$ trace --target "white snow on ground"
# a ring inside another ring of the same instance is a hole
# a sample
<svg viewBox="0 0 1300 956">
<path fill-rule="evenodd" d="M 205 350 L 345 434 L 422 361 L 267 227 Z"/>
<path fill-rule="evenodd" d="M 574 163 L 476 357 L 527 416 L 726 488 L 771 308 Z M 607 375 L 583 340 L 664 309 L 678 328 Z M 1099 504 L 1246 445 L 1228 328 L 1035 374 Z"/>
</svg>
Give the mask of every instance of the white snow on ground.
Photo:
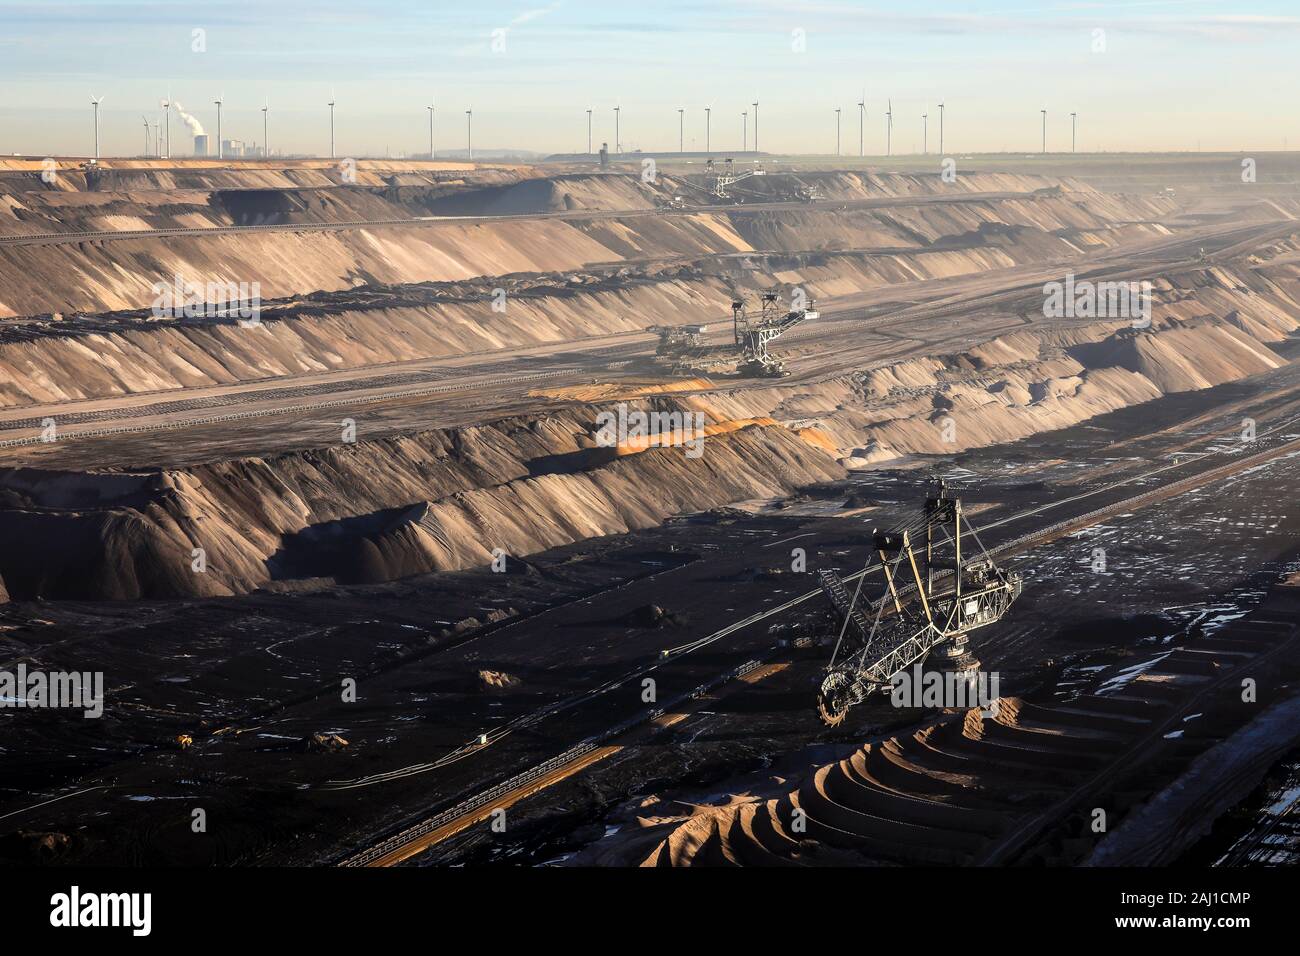
<svg viewBox="0 0 1300 956">
<path fill-rule="evenodd" d="M 1168 650 L 1148 660 L 1122 669 L 1113 677 L 1107 680 L 1097 691 L 1098 696 L 1102 696 L 1117 692 L 1170 654 L 1173 650 Z"/>
<path fill-rule="evenodd" d="M 1267 813 L 1274 816 L 1279 816 L 1285 813 L 1288 808 L 1298 800 L 1300 800 L 1300 786 L 1296 786 L 1284 792 L 1281 797 L 1266 810 Z"/>
</svg>

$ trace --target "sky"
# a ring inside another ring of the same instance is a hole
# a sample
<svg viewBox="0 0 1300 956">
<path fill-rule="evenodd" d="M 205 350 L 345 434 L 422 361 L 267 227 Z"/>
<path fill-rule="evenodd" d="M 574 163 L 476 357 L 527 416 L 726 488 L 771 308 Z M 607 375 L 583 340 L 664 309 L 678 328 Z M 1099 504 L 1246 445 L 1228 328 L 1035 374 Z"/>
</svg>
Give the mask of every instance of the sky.
<svg viewBox="0 0 1300 956">
<path fill-rule="evenodd" d="M 836 108 L 840 108 L 840 149 L 857 154 L 861 100 L 865 102 L 865 152 L 885 152 L 886 112 L 892 102 L 894 153 L 921 152 L 927 125 L 929 151 L 938 150 L 938 103 L 945 103 L 945 153 L 1040 150 L 1044 108 L 1049 150 L 1070 149 L 1072 111 L 1078 114 L 1078 150 L 1260 150 L 1300 145 L 1300 3 L 1295 0 L 1135 0 L 1131 2 L 1036 2 L 1032 0 L 811 0 L 799 3 L 764 0 L 474 0 L 224 0 L 204 3 L 187 0 L 0 0 L 0 154 L 89 155 L 93 145 L 92 97 L 101 97 L 101 154 L 138 155 L 144 150 L 144 120 L 160 121 L 160 101 L 170 95 L 215 135 L 217 97 L 223 97 L 223 137 L 262 142 L 262 104 L 267 103 L 271 148 L 286 153 L 329 154 L 329 99 L 336 99 L 336 152 L 340 157 L 427 154 L 429 103 L 435 104 L 438 148 L 465 148 L 467 109 L 472 109 L 474 148 L 585 153 L 590 108 L 595 145 L 614 141 L 617 105 L 623 149 L 672 150 L 679 145 L 679 108 L 684 109 L 686 149 L 705 149 L 707 106 L 713 151 L 753 147 L 753 101 L 759 100 L 759 147 L 767 152 L 827 154 L 836 152 Z M 172 155 L 190 154 L 190 136 L 172 115 Z"/>
</svg>

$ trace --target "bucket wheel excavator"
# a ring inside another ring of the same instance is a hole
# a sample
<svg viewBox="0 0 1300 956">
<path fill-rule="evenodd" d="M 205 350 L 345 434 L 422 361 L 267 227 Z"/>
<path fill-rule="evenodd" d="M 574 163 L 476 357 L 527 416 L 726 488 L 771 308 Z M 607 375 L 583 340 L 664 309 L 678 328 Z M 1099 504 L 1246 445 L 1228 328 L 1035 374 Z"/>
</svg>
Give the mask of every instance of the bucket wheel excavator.
<svg viewBox="0 0 1300 956">
<path fill-rule="evenodd" d="M 820 584 L 840 622 L 839 635 L 818 694 L 818 710 L 828 726 L 841 724 L 852 706 L 889 687 L 895 675 L 934 654 L 943 671 L 974 671 L 980 664 L 967 650 L 967 635 L 973 630 L 1000 621 L 1023 589 L 1021 574 L 996 566 L 979 540 L 977 532 L 963 514 L 961 499 L 940 479 L 935 493 L 927 498 L 923 514 L 898 530 L 875 533 L 873 543 L 879 562 L 869 561 L 852 592 L 834 570 L 819 572 Z M 867 579 L 879 572 L 884 592 L 874 599 L 867 595 Z"/>
<path fill-rule="evenodd" d="M 809 307 L 811 303 L 806 301 L 802 307 L 786 309 L 782 306 L 779 292 L 772 291 L 761 294 L 761 314 L 756 317 L 749 314 L 743 297 L 732 302 L 734 342 L 741 355 L 739 371 L 742 376 L 768 378 L 782 377 L 789 374 L 783 363 L 770 354 L 768 345 L 797 325 L 820 318 L 820 314 Z"/>
</svg>

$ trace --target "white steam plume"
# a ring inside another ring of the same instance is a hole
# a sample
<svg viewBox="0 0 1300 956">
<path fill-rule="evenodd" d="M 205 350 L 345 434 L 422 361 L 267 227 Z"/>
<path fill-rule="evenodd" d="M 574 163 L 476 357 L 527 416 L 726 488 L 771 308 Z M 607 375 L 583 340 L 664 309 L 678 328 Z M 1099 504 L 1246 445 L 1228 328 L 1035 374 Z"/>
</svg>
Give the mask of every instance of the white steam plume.
<svg viewBox="0 0 1300 956">
<path fill-rule="evenodd" d="M 192 135 L 196 136 L 205 135 L 205 131 L 199 120 L 191 114 L 185 111 L 180 102 L 173 101 L 176 111 L 189 128 Z"/>
</svg>

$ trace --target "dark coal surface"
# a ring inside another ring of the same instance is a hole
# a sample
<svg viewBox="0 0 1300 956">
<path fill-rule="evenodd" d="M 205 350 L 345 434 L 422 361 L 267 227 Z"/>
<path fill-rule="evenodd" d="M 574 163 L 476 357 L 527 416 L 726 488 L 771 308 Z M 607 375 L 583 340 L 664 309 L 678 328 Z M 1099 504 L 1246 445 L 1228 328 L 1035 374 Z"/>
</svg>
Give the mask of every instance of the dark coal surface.
<svg viewBox="0 0 1300 956">
<path fill-rule="evenodd" d="M 12 863 L 306 863 L 326 861 L 420 815 L 429 814 L 645 709 L 637 679 L 587 701 L 590 689 L 656 665 L 661 653 L 813 589 L 816 568 L 856 569 L 869 556 L 871 531 L 911 517 L 935 469 L 963 485 L 975 525 L 1152 467 L 1187 444 L 1204 448 L 1232 429 L 1241 403 L 1259 402 L 1260 429 L 1290 407 L 1259 380 L 1154 403 L 1010 447 L 865 473 L 839 489 L 751 515 L 736 509 L 678 519 L 660 529 L 563 548 L 528 559 L 536 574 L 441 573 L 381 586 L 261 593 L 237 599 L 127 603 L 18 603 L 0 608 L 0 665 L 104 671 L 108 690 L 105 716 L 0 709 L 0 749 L 7 771 L 0 788 L 0 859 Z M 1169 640 L 1186 627 L 1220 627 L 1257 601 L 1267 581 L 1291 565 L 1300 517 L 1292 511 L 1296 461 L 1281 459 L 1248 473 L 1033 550 L 1017 561 L 1030 583 L 1010 617 L 973 640 L 975 654 L 1003 673 L 1003 693 L 1070 692 L 1070 682 L 1091 669 Z M 870 734 L 898 716 L 864 705 L 833 733 L 820 726 L 812 703 L 825 649 L 795 653 L 786 671 L 695 715 L 666 739 L 646 745 L 530 800 L 515 819 L 538 822 L 491 844 L 477 830 L 447 845 L 438 857 L 542 862 L 592 843 L 607 812 L 638 794 L 704 786 Z M 792 636 L 825 633 L 825 609 L 820 597 L 654 670 L 660 699 L 669 699 Z M 325 783 L 418 767 L 541 709 L 567 700 L 574 704 L 452 764 L 353 789 L 321 789 Z M 506 672 L 520 681 L 509 693 L 484 693 L 481 670 Z M 312 734 L 337 734 L 349 743 L 340 750 L 311 752 L 303 743 Z M 981 535 L 990 547 L 1026 529 L 1015 522 Z M 674 616 L 675 626 L 645 626 L 650 606 Z M 877 504 L 864 512 L 844 509 L 845 495 Z M 1095 547 L 1107 549 L 1107 572 L 1094 571 Z M 207 832 L 191 829 L 195 809 L 206 812 Z M 791 570 L 796 547 L 806 553 L 807 571 Z M 356 701 L 344 699 L 348 679 L 356 681 Z M 195 741 L 184 751 L 174 741 L 183 732 Z"/>
</svg>

